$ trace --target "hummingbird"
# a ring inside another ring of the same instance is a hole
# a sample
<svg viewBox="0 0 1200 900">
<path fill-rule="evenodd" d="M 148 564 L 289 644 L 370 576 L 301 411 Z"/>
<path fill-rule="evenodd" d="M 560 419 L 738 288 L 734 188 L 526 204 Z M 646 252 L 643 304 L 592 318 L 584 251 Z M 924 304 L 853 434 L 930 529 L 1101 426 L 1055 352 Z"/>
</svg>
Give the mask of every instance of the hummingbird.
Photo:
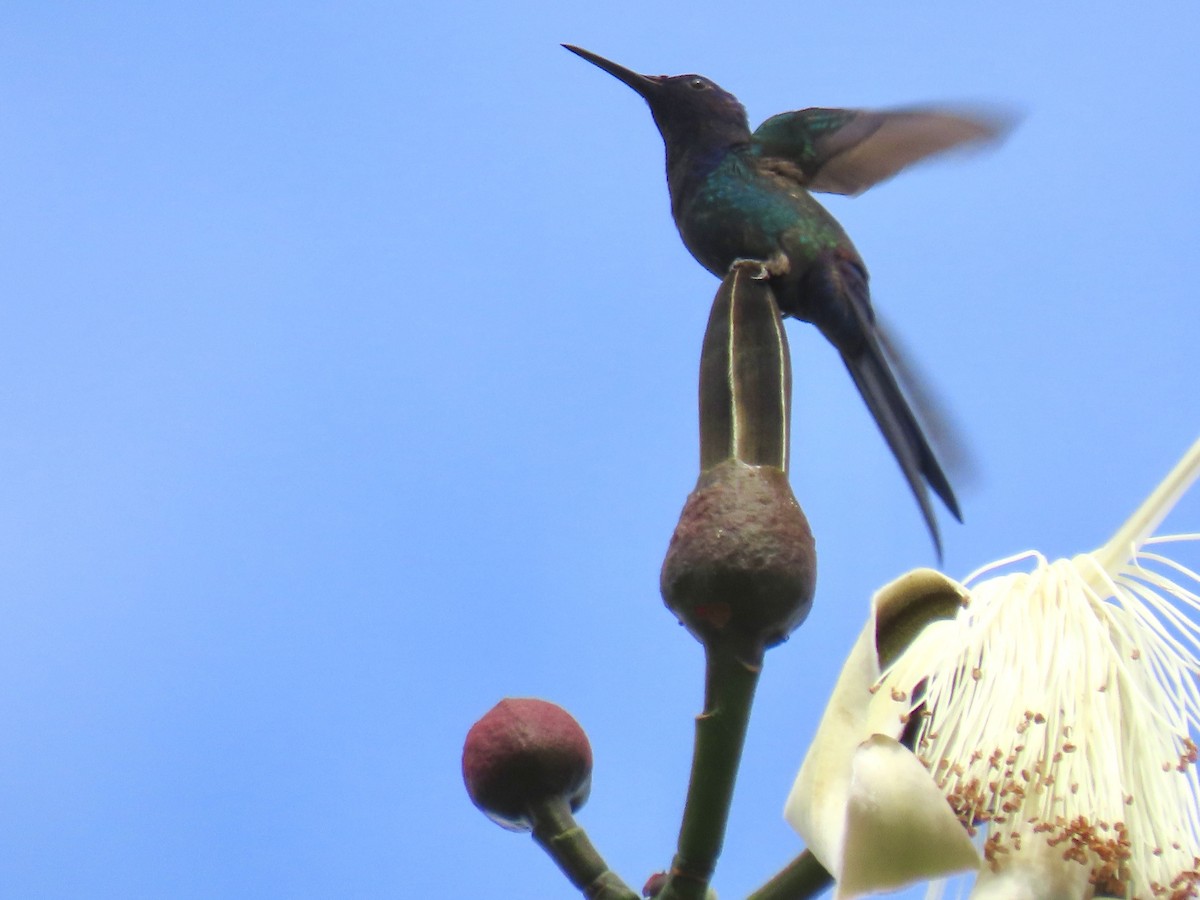
<svg viewBox="0 0 1200 900">
<path fill-rule="evenodd" d="M 997 121 L 933 109 L 878 111 L 813 107 L 772 116 L 751 133 L 745 109 L 736 97 L 702 75 L 642 75 L 575 45 L 562 45 L 621 81 L 645 99 L 665 144 L 667 180 L 672 214 L 685 246 L 700 264 L 721 279 L 736 262 L 759 261 L 783 314 L 814 324 L 838 352 L 906 478 L 941 558 L 941 540 L 926 484 L 958 520 L 963 520 L 954 492 L 898 379 L 894 346 L 887 338 L 872 307 L 865 264 L 841 225 L 810 192 L 856 195 L 918 160 L 961 145 L 996 138 L 1002 130 Z"/>
</svg>

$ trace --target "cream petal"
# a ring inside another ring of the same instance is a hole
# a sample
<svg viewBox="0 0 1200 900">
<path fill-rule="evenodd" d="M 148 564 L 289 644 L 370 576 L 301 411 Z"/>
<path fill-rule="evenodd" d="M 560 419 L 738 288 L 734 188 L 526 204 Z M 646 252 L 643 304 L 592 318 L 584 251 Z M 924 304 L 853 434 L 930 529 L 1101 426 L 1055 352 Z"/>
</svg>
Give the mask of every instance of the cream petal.
<svg viewBox="0 0 1200 900">
<path fill-rule="evenodd" d="M 897 780 L 897 793 L 891 795 L 904 809 L 930 795 L 937 796 L 939 815 L 930 815 L 952 823 L 969 847 L 970 842 L 927 772 L 910 752 L 894 740 L 903 730 L 897 704 L 883 692 L 871 693 L 881 674 L 880 652 L 893 657 L 914 642 L 924 643 L 936 629 L 925 626 L 943 622 L 962 600 L 963 587 L 933 570 L 923 569 L 908 573 L 879 591 L 872 600 L 870 618 L 845 663 L 815 737 L 785 805 L 785 818 L 799 833 L 818 860 L 839 879 L 844 870 L 844 845 L 848 838 L 848 814 L 852 793 L 860 800 L 882 789 L 873 786 L 879 780 L 876 760 L 899 760 L 906 774 Z M 860 765 L 860 743 L 872 746 L 873 734 L 890 742 L 888 752 L 868 752 Z M 969 865 L 962 865 L 960 856 L 944 873 L 978 865 L 974 847 Z M 856 811 L 860 828 L 871 812 L 866 806 Z M 877 648 L 877 632 L 887 641 L 887 648 Z M 909 796 L 909 788 L 918 782 L 922 784 Z"/>
<path fill-rule="evenodd" d="M 906 747 L 883 735 L 874 735 L 855 750 L 846 813 L 845 835 L 836 896 L 842 900 L 978 868 L 980 859 L 974 844 L 922 764 Z"/>
<path fill-rule="evenodd" d="M 828 871 L 836 875 L 845 824 L 845 813 L 851 774 L 850 761 L 856 745 L 863 740 L 871 687 L 879 674 L 874 663 L 873 628 L 870 622 L 857 641 L 842 670 L 813 742 L 785 804 L 784 817 L 804 840 L 808 848 Z"/>
</svg>

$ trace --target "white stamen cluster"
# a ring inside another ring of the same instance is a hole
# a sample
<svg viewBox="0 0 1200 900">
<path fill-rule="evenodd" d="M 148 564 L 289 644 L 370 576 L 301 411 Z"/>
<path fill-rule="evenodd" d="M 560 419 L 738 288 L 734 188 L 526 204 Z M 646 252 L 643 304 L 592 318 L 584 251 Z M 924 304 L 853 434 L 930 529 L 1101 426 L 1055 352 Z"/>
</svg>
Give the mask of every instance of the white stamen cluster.
<svg viewBox="0 0 1200 900">
<path fill-rule="evenodd" d="M 1085 866 L 1097 893 L 1140 899 L 1200 897 L 1200 785 L 1194 764 L 1200 754 L 1191 736 L 1200 728 L 1200 628 L 1183 611 L 1200 612 L 1200 597 L 1178 581 L 1200 585 L 1199 575 L 1154 552 L 1144 552 L 1112 573 L 1105 571 L 1099 554 L 1052 562 L 1031 553 L 995 564 L 967 579 L 970 599 L 955 621 L 941 624 L 937 655 L 906 653 L 882 676 L 879 693 L 895 701 L 900 717 L 921 716 L 914 749 L 968 829 L 986 828 L 985 859 L 995 870 L 1028 841 L 1040 839 L 1062 852 L 1063 860 Z M 995 570 L 1025 559 L 1035 559 L 1034 572 L 992 575 Z"/>
</svg>

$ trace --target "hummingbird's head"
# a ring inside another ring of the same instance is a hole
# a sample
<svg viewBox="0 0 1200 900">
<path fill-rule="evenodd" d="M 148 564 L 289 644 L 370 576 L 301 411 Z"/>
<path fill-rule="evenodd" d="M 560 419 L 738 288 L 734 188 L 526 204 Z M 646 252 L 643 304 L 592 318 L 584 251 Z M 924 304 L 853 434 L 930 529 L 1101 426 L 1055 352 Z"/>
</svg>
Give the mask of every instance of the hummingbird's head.
<svg viewBox="0 0 1200 900">
<path fill-rule="evenodd" d="M 735 96 L 724 90 L 706 77 L 697 74 L 647 76 L 635 72 L 579 47 L 563 44 L 564 47 L 612 75 L 630 87 L 645 99 L 668 148 L 695 143 L 739 143 L 749 140 L 750 131 L 745 109 Z"/>
</svg>

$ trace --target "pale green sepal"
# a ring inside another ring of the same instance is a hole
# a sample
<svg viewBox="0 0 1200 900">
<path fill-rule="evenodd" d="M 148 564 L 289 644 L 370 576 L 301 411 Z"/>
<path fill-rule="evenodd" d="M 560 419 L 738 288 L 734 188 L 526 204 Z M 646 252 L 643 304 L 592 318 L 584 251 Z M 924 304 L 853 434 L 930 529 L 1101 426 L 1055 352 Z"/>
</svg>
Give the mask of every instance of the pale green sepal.
<svg viewBox="0 0 1200 900">
<path fill-rule="evenodd" d="M 845 837 L 836 894 L 837 900 L 844 900 L 883 890 L 893 890 L 915 882 L 978 868 L 980 860 L 976 848 L 924 766 L 907 748 L 890 738 L 876 734 L 860 745 L 854 755 L 846 815 Z"/>
<path fill-rule="evenodd" d="M 941 623 L 965 594 L 961 585 L 931 569 L 918 569 L 900 577 L 876 593 L 872 600 L 870 618 L 844 665 L 817 732 L 786 803 L 784 815 L 822 865 L 838 878 L 842 873 L 847 831 L 847 815 L 859 746 L 874 735 L 884 735 L 909 758 L 908 772 L 919 769 L 928 788 L 937 793 L 930 775 L 909 751 L 894 742 L 903 730 L 907 704 L 893 699 L 888 690 L 877 690 L 882 669 L 876 639 L 881 626 L 886 633 L 881 636 L 892 658 L 915 640 L 924 645 L 938 629 L 925 626 Z M 966 836 L 941 794 L 936 795 L 945 816 Z M 941 871 L 958 871 L 965 867 L 957 862 Z"/>
</svg>

